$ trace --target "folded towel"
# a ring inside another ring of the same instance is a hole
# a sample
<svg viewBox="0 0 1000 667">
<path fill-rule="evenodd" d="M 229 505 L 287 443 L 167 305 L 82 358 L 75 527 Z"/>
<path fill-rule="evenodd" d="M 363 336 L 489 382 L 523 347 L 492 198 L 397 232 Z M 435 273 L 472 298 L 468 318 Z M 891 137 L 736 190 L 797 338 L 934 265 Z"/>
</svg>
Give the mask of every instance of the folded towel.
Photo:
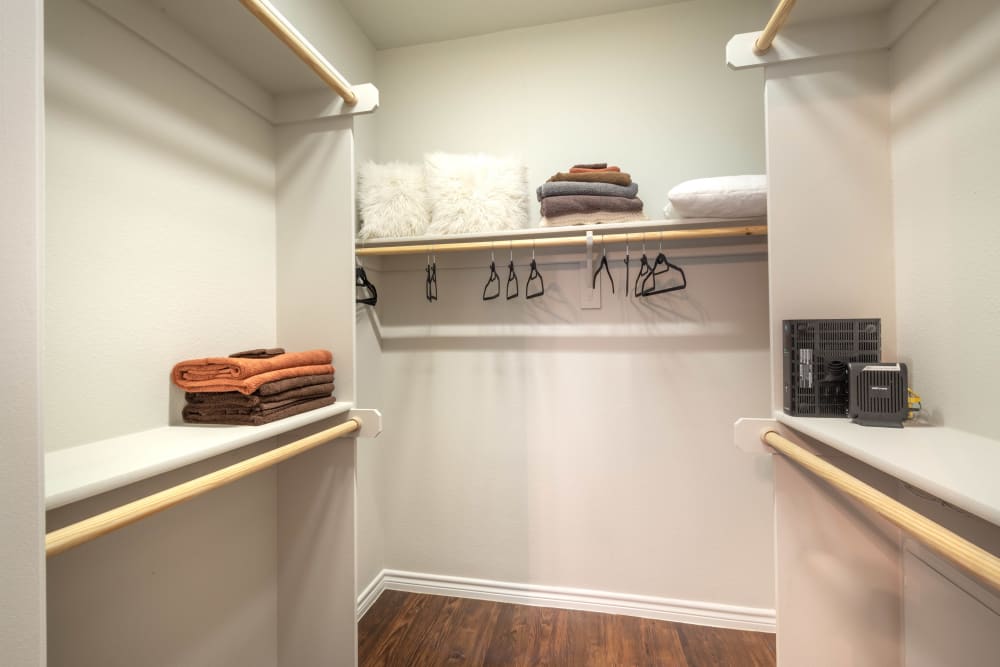
<svg viewBox="0 0 1000 667">
<path fill-rule="evenodd" d="M 581 167 L 574 167 L 570 169 L 570 173 L 596 173 L 600 172 L 609 173 L 622 171 L 618 166 L 610 166 L 608 167 L 599 168 Z"/>
<path fill-rule="evenodd" d="M 234 358 L 268 358 L 286 353 L 285 352 L 284 348 L 258 348 L 230 354 L 227 357 Z"/>
<path fill-rule="evenodd" d="M 182 382 L 194 381 L 240 379 L 271 371 L 294 367 L 328 364 L 332 363 L 332 354 L 327 350 L 318 349 L 309 351 L 280 354 L 274 357 L 260 359 L 250 358 L 212 357 L 182 361 L 175 365 L 172 372 L 174 382 L 183 388 Z"/>
<path fill-rule="evenodd" d="M 574 173 L 567 173 L 561 172 L 552 176 L 548 182 L 567 181 L 596 182 L 612 183 L 623 186 L 626 186 L 632 183 L 630 175 L 626 173 L 606 172 Z"/>
<path fill-rule="evenodd" d="M 577 164 L 573 165 L 573 168 L 602 169 L 608 167 L 607 163 L 586 163 L 584 164 Z"/>
<path fill-rule="evenodd" d="M 637 196 L 638 184 L 634 182 L 626 186 L 622 186 L 609 183 L 566 181 L 547 182 L 536 188 L 536 195 L 539 201 L 546 197 L 568 195 L 588 195 L 625 197 L 629 198 Z"/>
<path fill-rule="evenodd" d="M 629 222 L 644 221 L 648 219 L 642 212 L 596 212 L 592 213 L 570 214 L 551 218 L 541 217 L 540 227 L 554 227 L 578 225 L 609 224 Z"/>
<path fill-rule="evenodd" d="M 279 393 L 263 396 L 258 392 L 249 395 L 245 395 L 238 392 L 186 393 L 185 397 L 188 405 L 196 406 L 224 406 L 249 408 L 256 407 L 268 408 L 307 398 L 313 398 L 331 395 L 334 390 L 334 383 L 327 383 L 295 388 Z"/>
<path fill-rule="evenodd" d="M 598 212 L 631 212 L 642 211 L 643 203 L 640 198 L 631 198 L 585 195 L 565 195 L 544 198 L 541 203 L 541 212 L 542 216 L 549 218 L 570 214 Z"/>
<path fill-rule="evenodd" d="M 190 423 L 238 425 L 260 425 L 319 408 L 334 404 L 336 399 L 331 396 L 300 401 L 278 408 L 251 413 L 225 410 L 199 410 L 186 405 L 182 413 L 184 421 Z"/>
<path fill-rule="evenodd" d="M 333 383 L 334 379 L 334 373 L 322 373 L 324 374 L 298 376 L 276 381 L 270 382 L 260 385 L 256 393 L 262 396 L 266 396 L 275 395 L 293 389 L 312 385 Z"/>
<path fill-rule="evenodd" d="M 240 379 L 232 379 L 228 378 L 203 380 L 175 380 L 175 384 L 188 392 L 196 393 L 237 391 L 243 394 L 251 394 L 264 384 L 286 379 L 300 377 L 334 373 L 334 368 L 330 363 L 312 366 L 299 366 L 266 372 Z"/>
</svg>

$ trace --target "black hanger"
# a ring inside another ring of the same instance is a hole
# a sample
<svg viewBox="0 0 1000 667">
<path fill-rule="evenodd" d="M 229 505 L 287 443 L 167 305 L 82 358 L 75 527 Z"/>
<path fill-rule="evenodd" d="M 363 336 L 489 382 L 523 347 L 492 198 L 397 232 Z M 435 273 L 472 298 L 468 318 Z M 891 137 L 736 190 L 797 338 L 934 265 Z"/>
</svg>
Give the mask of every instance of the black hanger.
<svg viewBox="0 0 1000 667">
<path fill-rule="evenodd" d="M 682 268 L 670 262 L 662 251 L 657 256 L 653 266 L 653 270 L 647 275 L 643 282 L 642 296 L 648 296 L 676 291 L 685 289 L 687 285 L 686 276 Z M 680 273 L 681 277 L 681 284 L 665 288 L 657 289 L 655 285 L 656 280 L 656 276 L 666 273 L 672 269 Z M 654 284 L 647 289 L 645 282 L 651 278 Z M 660 266 L 665 266 L 665 269 L 657 271 L 656 268 Z"/>
<path fill-rule="evenodd" d="M 626 290 L 626 298 L 628 295 L 628 287 L 630 283 L 630 256 L 629 249 L 628 236 L 626 232 L 626 238 L 625 253 L 624 262 L 626 270 L 625 282 L 624 282 Z"/>
<path fill-rule="evenodd" d="M 532 258 L 530 264 L 530 270 L 528 278 L 526 282 L 526 299 L 531 299 L 542 295 L 545 293 L 543 277 L 538 270 L 535 258 L 535 248 L 533 242 L 532 247 Z M 536 292 L 531 292 L 531 285 L 534 280 L 538 281 L 540 285 L 540 289 Z"/>
<path fill-rule="evenodd" d="M 378 297 L 376 288 L 369 280 L 363 267 L 359 265 L 356 268 L 356 288 L 362 288 L 367 290 L 368 296 L 361 298 L 356 298 L 356 303 L 374 306 L 377 302 Z"/>
<path fill-rule="evenodd" d="M 652 273 L 652 269 L 650 266 L 647 255 L 643 252 L 640 261 L 640 265 L 635 282 L 633 295 L 637 297 L 643 296 L 642 290 L 640 286 L 644 281 L 648 275 Z"/>
<path fill-rule="evenodd" d="M 602 270 L 604 270 L 608 276 L 611 286 L 612 293 L 615 293 L 614 281 L 609 267 L 606 252 L 606 246 L 604 246 L 601 260 L 598 267 L 593 276 L 592 283 L 592 289 L 596 289 L 596 281 Z M 603 238 L 602 240 L 602 246 L 603 244 Z"/>
<path fill-rule="evenodd" d="M 518 278 L 516 274 L 513 260 L 511 260 L 508 266 L 508 277 L 506 287 L 506 299 L 510 300 L 517 297 L 519 294 L 519 285 Z M 513 293 L 511 293 L 511 283 L 513 283 L 514 287 Z"/>
<path fill-rule="evenodd" d="M 500 288 L 499 277 L 496 272 L 495 261 L 491 261 L 490 266 L 490 274 L 487 282 L 484 287 L 482 300 L 486 301 L 498 298 L 500 294 Z M 491 284 L 495 283 L 496 293 L 489 296 L 486 296 Z"/>
<path fill-rule="evenodd" d="M 432 262 L 429 256 L 426 271 L 427 275 L 425 289 L 425 296 L 428 302 L 432 302 L 438 299 L 436 267 L 436 256 Z"/>
</svg>

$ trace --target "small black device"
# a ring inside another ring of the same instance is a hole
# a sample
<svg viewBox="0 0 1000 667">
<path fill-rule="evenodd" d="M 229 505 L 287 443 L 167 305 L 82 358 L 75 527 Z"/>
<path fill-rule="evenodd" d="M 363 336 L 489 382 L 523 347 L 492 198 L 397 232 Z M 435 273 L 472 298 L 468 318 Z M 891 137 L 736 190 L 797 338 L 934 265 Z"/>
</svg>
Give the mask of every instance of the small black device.
<svg viewBox="0 0 1000 667">
<path fill-rule="evenodd" d="M 850 383 L 849 417 L 856 423 L 867 426 L 902 428 L 903 422 L 909 416 L 908 387 L 908 374 L 906 365 L 901 363 L 850 363 L 849 367 Z"/>
<path fill-rule="evenodd" d="M 847 417 L 849 404 L 849 364 L 853 362 L 878 363 L 881 359 L 880 318 L 868 319 L 839 319 L 783 320 L 783 408 L 785 413 L 794 416 L 829 417 Z"/>
</svg>

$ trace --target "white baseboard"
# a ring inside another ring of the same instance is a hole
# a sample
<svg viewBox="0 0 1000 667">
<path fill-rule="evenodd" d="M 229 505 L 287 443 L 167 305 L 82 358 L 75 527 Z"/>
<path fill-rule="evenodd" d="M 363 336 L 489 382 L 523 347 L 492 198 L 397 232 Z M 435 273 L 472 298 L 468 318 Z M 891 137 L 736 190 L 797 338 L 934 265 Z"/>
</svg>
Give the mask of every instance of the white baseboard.
<svg viewBox="0 0 1000 667">
<path fill-rule="evenodd" d="M 721 604 L 572 588 L 505 582 L 383 569 L 358 597 L 358 618 L 360 619 L 384 590 L 392 590 L 557 608 L 625 615 L 706 626 L 774 633 L 776 628 L 775 609 L 743 607 Z"/>
</svg>

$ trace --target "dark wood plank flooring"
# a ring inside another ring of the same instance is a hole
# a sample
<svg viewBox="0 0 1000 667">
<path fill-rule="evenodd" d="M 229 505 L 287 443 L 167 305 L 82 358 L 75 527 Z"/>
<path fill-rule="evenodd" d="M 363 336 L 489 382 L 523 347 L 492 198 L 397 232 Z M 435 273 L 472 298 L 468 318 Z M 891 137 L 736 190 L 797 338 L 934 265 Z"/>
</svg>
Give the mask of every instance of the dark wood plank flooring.
<svg viewBox="0 0 1000 667">
<path fill-rule="evenodd" d="M 771 634 L 720 629 L 600 613 L 574 611 L 389 591 L 384 592 L 359 623 L 359 666 L 364 667 L 395 667 L 456 665 L 497 666 L 545 665 L 555 667 L 718 667 L 775 667 L 775 637 Z"/>
</svg>

